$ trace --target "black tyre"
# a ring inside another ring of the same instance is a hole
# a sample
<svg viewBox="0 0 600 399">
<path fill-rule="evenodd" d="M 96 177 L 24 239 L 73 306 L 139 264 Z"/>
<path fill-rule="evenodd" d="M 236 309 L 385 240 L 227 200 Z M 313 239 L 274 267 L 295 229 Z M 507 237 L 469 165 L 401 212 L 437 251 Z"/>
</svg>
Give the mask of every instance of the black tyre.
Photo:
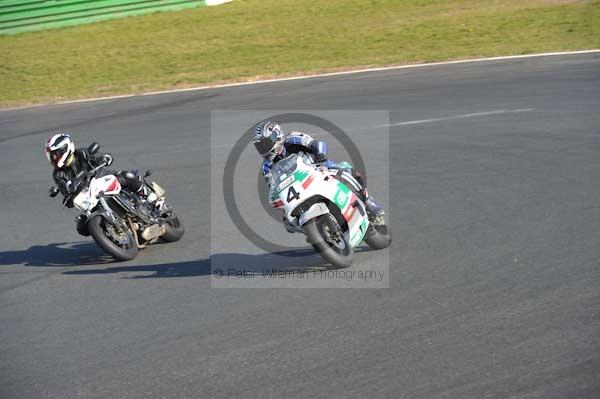
<svg viewBox="0 0 600 399">
<path fill-rule="evenodd" d="M 183 224 L 177 216 L 174 213 L 167 223 L 164 224 L 165 229 L 165 233 L 161 237 L 164 241 L 171 242 L 178 241 L 184 234 L 185 230 Z"/>
<path fill-rule="evenodd" d="M 351 265 L 353 257 L 353 252 L 348 239 L 347 234 L 343 234 L 340 226 L 336 219 L 330 214 L 326 214 L 315 218 L 306 223 L 302 228 L 309 242 L 323 258 L 337 267 L 347 267 Z"/>
<path fill-rule="evenodd" d="M 382 249 L 386 248 L 390 245 L 392 240 L 391 233 L 388 228 L 386 224 L 376 226 L 370 225 L 364 240 L 371 248 L 376 249 Z"/>
<path fill-rule="evenodd" d="M 101 248 L 116 259 L 124 261 L 134 259 L 139 251 L 138 247 L 132 232 L 128 228 L 119 233 L 111 224 L 107 223 L 101 215 L 97 215 L 90 219 L 87 224 L 88 230 L 90 234 Z"/>
</svg>

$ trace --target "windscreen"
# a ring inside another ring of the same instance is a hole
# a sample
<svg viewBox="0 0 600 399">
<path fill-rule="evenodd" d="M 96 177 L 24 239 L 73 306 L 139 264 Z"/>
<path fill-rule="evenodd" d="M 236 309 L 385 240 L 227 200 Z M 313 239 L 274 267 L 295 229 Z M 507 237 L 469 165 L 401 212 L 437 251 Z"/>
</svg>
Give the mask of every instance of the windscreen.
<svg viewBox="0 0 600 399">
<path fill-rule="evenodd" d="M 298 155 L 293 154 L 288 157 L 280 161 L 275 164 L 271 171 L 272 175 L 273 182 L 273 186 L 277 186 L 284 180 L 290 176 L 295 171 L 297 167 L 297 163 Z"/>
</svg>

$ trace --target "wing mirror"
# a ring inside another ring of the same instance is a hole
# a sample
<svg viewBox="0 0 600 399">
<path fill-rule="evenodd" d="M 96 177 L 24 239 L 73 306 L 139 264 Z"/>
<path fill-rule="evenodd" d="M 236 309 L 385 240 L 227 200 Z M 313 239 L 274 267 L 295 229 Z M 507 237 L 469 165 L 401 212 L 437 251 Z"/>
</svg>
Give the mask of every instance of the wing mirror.
<svg viewBox="0 0 600 399">
<path fill-rule="evenodd" d="M 95 142 L 91 144 L 90 145 L 88 148 L 88 153 L 91 155 L 95 155 L 98 151 L 100 147 L 98 143 Z"/>
<path fill-rule="evenodd" d="M 59 190 L 54 186 L 51 186 L 49 190 L 49 196 L 53 198 L 57 196 L 59 194 Z"/>
<path fill-rule="evenodd" d="M 152 175 L 153 171 L 150 169 L 146 171 L 144 175 L 144 178 L 146 178 Z"/>
</svg>

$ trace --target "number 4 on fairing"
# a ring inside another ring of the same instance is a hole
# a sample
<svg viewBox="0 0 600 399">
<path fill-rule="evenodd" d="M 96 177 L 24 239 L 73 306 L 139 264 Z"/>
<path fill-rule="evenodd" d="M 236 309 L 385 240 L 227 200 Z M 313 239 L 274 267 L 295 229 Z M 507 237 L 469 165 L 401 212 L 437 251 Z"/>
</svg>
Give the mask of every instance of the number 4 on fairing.
<svg viewBox="0 0 600 399">
<path fill-rule="evenodd" d="M 287 199 L 287 201 L 288 203 L 294 200 L 294 199 L 298 199 L 300 198 L 300 194 L 295 190 L 293 186 L 291 187 L 290 188 L 288 192 Z"/>
</svg>

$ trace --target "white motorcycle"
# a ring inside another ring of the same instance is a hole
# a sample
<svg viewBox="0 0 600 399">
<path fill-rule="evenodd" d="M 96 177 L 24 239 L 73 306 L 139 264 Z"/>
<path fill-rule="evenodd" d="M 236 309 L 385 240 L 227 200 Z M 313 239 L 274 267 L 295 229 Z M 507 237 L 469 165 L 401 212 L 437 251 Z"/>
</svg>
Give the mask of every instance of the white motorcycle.
<svg viewBox="0 0 600 399">
<path fill-rule="evenodd" d="M 271 171 L 269 198 L 272 207 L 283 210 L 284 223 L 290 232 L 302 232 L 307 236 L 307 240 L 324 259 L 338 267 L 348 267 L 352 263 L 353 251 L 363 240 L 374 249 L 381 249 L 390 246 L 391 237 L 384 220 L 379 219 L 377 225 L 370 224 L 364 203 L 359 196 L 355 194 L 353 185 L 345 179 L 339 169 L 329 169 L 323 165 L 316 165 L 309 155 L 301 153 L 291 155 L 275 164 Z"/>
<path fill-rule="evenodd" d="M 147 171 L 143 178 L 144 197 L 123 189 L 116 175 L 107 175 L 97 176 L 99 170 L 108 165 L 104 162 L 91 170 L 83 172 L 78 176 L 79 185 L 73 191 L 69 198 L 73 204 L 81 213 L 76 219 L 78 232 L 85 236 L 91 235 L 99 246 L 106 252 L 118 260 L 130 260 L 134 258 L 140 249 L 161 239 L 170 242 L 179 240 L 184 235 L 184 228 L 182 223 L 169 205 L 165 201 L 166 192 L 156 183 L 145 180 L 151 175 L 152 171 Z M 51 187 L 50 196 L 54 197 L 59 193 L 56 187 Z M 97 144 L 95 148 L 90 145 L 90 153 L 97 152 Z"/>
</svg>

